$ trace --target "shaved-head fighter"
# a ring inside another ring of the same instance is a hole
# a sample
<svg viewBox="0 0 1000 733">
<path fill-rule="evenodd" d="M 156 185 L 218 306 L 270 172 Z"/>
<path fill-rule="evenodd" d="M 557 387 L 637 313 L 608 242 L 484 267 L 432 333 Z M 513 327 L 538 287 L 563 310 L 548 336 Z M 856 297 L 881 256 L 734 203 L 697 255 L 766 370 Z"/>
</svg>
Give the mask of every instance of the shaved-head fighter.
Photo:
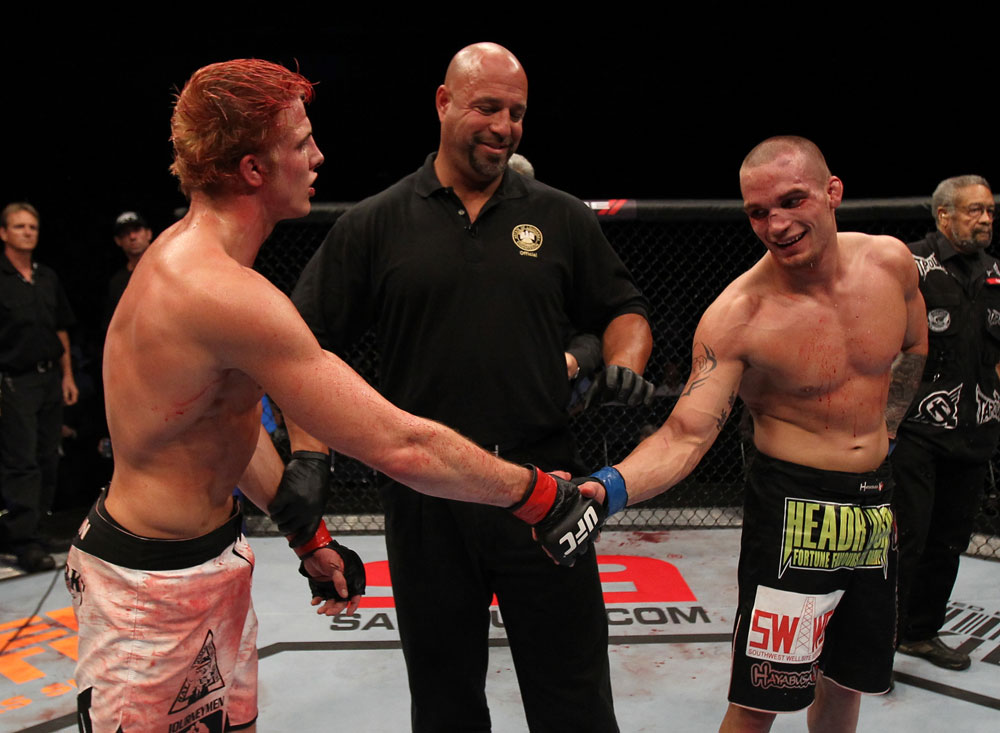
<svg viewBox="0 0 1000 733">
<path fill-rule="evenodd" d="M 694 335 L 692 370 L 687 385 L 666 423 L 619 464 L 596 472 L 602 485 L 586 484 L 612 512 L 663 492 L 687 476 L 711 446 L 740 396 L 752 416 L 756 451 L 747 478 L 729 704 L 722 731 L 768 731 L 776 713 L 807 708 L 811 731 L 852 731 L 856 726 L 861 693 L 885 693 L 891 681 L 895 610 L 895 543 L 887 449 L 918 383 L 927 348 L 924 308 L 912 259 L 903 243 L 890 237 L 837 232 L 835 213 L 844 193 L 841 179 L 831 175 L 817 146 L 799 137 L 779 137 L 764 141 L 747 156 L 739 173 L 745 213 L 767 252 L 752 268 L 731 283 L 705 312 Z"/>
</svg>

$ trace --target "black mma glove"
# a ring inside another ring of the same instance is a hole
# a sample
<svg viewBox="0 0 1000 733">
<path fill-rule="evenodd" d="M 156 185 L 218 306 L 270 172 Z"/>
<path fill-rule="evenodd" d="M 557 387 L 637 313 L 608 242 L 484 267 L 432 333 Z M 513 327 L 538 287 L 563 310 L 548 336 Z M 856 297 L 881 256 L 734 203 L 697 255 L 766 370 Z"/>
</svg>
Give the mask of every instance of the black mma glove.
<svg viewBox="0 0 1000 733">
<path fill-rule="evenodd" d="M 655 390 L 655 385 L 627 367 L 616 365 L 608 365 L 604 371 L 596 375 L 592 384 L 585 398 L 586 407 L 612 402 L 622 403 L 630 407 L 650 404 Z"/>
<path fill-rule="evenodd" d="M 556 563 L 563 565 L 573 565 L 577 558 L 586 554 L 604 523 L 606 513 L 603 507 L 592 499 L 585 499 L 580 493 L 576 484 L 545 473 L 533 466 L 527 465 L 534 473 L 534 481 L 520 501 L 508 509 L 516 516 L 534 526 L 536 540 Z"/>
<path fill-rule="evenodd" d="M 306 543 L 315 533 L 320 523 L 329 493 L 331 457 L 329 453 L 296 450 L 285 468 L 275 496 L 267 508 L 271 519 L 277 524 L 279 531 L 287 537 L 291 547 L 296 548 Z"/>
<path fill-rule="evenodd" d="M 304 556 L 299 569 L 300 574 L 308 579 L 312 597 L 318 597 L 326 600 L 331 599 L 345 602 L 357 595 L 364 595 L 366 587 L 366 574 L 364 564 L 357 553 L 332 539 L 322 547 L 331 548 L 339 554 L 343 562 L 342 572 L 347 583 L 348 595 L 345 599 L 339 594 L 334 583 L 329 580 L 314 578 L 305 569 Z"/>
<path fill-rule="evenodd" d="M 577 361 L 578 367 L 577 379 L 588 377 L 596 371 L 602 362 L 601 341 L 594 334 L 584 333 L 579 333 L 573 337 L 566 348 L 566 352 L 572 354 Z"/>
</svg>

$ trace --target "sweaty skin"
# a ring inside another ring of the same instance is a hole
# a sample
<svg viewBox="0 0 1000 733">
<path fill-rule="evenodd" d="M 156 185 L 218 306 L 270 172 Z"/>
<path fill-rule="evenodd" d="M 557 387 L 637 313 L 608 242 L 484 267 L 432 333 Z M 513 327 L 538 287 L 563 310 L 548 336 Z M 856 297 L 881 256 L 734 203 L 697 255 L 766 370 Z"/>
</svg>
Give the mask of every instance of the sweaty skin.
<svg viewBox="0 0 1000 733">
<path fill-rule="evenodd" d="M 896 401 L 908 404 L 916 390 L 927 349 L 926 317 L 916 270 L 906 245 L 891 237 L 837 232 L 834 213 L 844 192 L 841 180 L 830 175 L 818 151 L 767 141 L 752 152 L 740 172 L 745 209 L 753 229 L 769 251 L 752 268 L 730 284 L 704 314 L 695 333 L 691 376 L 667 422 L 617 466 L 628 488 L 630 506 L 668 489 L 688 475 L 708 450 L 726 422 L 739 395 L 753 418 L 755 447 L 774 458 L 820 469 L 858 473 L 876 469 L 889 451 L 885 411 L 891 382 Z M 837 686 L 818 676 L 816 698 L 808 713 L 810 730 L 850 731 L 856 727 L 860 694 Z M 730 704 L 720 731 L 769 731 L 775 714 Z M 603 487 L 590 482 L 582 491 L 604 501 Z"/>
<path fill-rule="evenodd" d="M 322 161 L 301 101 L 277 118 L 286 131 L 269 155 L 247 155 L 240 161 L 240 191 L 214 195 L 194 190 L 188 214 L 159 237 L 142 257 L 110 324 L 104 362 L 108 421 L 115 452 L 115 468 L 106 504 L 109 513 L 128 530 L 143 536 L 174 539 L 198 537 L 227 521 L 236 484 L 259 507 L 269 506 L 283 467 L 260 424 L 260 398 L 266 390 L 290 417 L 328 444 L 421 491 L 439 496 L 510 507 L 521 498 L 532 477 L 528 469 L 498 460 L 442 425 L 407 414 L 390 404 L 338 358 L 322 350 L 289 300 L 251 267 L 260 246 L 278 221 L 307 214 L 317 167 Z M 321 549 L 310 558 L 313 575 L 331 575 L 345 592 L 338 554 Z M 337 613 L 347 604 L 328 601 L 319 611 Z"/>
<path fill-rule="evenodd" d="M 694 335 L 692 374 L 668 421 L 618 466 L 627 483 L 631 505 L 664 491 L 685 477 L 708 450 L 730 414 L 737 395 L 744 400 L 753 417 L 755 446 L 772 457 L 821 469 L 854 472 L 872 471 L 884 460 L 888 447 L 885 411 L 893 361 L 901 351 L 910 363 L 923 360 L 927 349 L 924 308 L 913 263 L 906 246 L 892 237 L 836 232 L 833 211 L 840 202 L 842 183 L 833 176 L 823 183 L 800 156 L 787 154 L 772 162 L 744 170 L 741 175 L 745 206 L 754 230 L 768 248 L 768 254 L 732 283 L 706 311 Z"/>
<path fill-rule="evenodd" d="M 896 240 L 853 233 L 837 235 L 839 277 L 831 286 L 809 292 L 794 292 L 781 287 L 769 254 L 728 287 L 704 315 L 695 334 L 692 374 L 668 422 L 619 465 L 629 490 L 631 505 L 674 485 L 691 471 L 713 442 L 730 414 L 737 395 L 744 400 L 753 417 L 755 447 L 774 458 L 827 470 L 863 472 L 875 469 L 886 457 L 888 441 L 884 414 L 893 360 L 900 351 L 919 354 L 926 352 L 926 333 L 922 330 L 923 308 L 912 265 Z"/>
</svg>

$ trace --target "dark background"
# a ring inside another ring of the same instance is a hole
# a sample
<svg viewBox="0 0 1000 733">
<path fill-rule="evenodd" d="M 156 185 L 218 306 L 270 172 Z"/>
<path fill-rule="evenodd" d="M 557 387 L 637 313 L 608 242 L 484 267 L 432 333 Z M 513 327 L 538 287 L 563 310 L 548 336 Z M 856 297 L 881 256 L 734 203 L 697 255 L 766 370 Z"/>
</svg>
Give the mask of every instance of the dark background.
<svg viewBox="0 0 1000 733">
<path fill-rule="evenodd" d="M 827 22 L 800 25 L 761 14 L 720 24 L 710 8 L 700 19 L 690 12 L 658 27 L 639 19 L 586 20 L 577 27 L 524 25 L 521 30 L 493 32 L 498 23 L 458 23 L 469 30 L 442 30 L 440 22 L 345 23 L 327 26 L 305 13 L 291 26 L 214 27 L 181 17 L 154 27 L 84 20 L 55 27 L 9 21 L 0 51 L 5 69 L 0 203 L 26 199 L 41 209 L 42 231 L 38 259 L 57 268 L 84 325 L 97 318 L 107 278 L 124 261 L 111 240 L 112 219 L 124 209 L 139 209 L 157 232 L 172 222 L 172 211 L 185 203 L 167 169 L 170 162 L 169 123 L 173 93 L 198 66 L 228 58 L 255 56 L 294 66 L 317 84 L 317 98 L 309 111 L 325 160 L 317 184 L 317 201 L 353 201 L 374 193 L 414 169 L 437 144 L 438 126 L 432 98 L 452 54 L 466 43 L 488 39 L 504 44 L 521 58 L 529 77 L 529 107 L 521 149 L 544 181 L 584 198 L 737 198 L 739 162 L 752 145 L 773 134 L 794 133 L 813 138 L 825 152 L 832 170 L 845 181 L 846 197 L 928 196 L 939 178 L 973 171 L 997 180 L 993 104 L 995 77 L 992 63 L 965 36 L 947 31 L 945 20 L 927 31 L 945 37 L 918 43 L 887 28 L 854 21 L 844 34 Z M 962 21 L 970 34 L 978 23 L 972 15 Z"/>
<path fill-rule="evenodd" d="M 650 30 L 642 20 L 587 20 L 580 28 L 524 26 L 523 30 L 491 32 L 497 23 L 456 23 L 470 30 L 443 30 L 436 21 L 325 24 L 304 14 L 293 25 L 213 26 L 180 18 L 170 27 L 97 22 L 91 17 L 55 27 L 9 19 L 0 48 L 5 74 L 2 112 L 4 152 L 0 178 L 0 203 L 27 199 L 40 209 L 43 227 L 37 257 L 59 271 L 85 330 L 97 328 L 107 279 L 124 261 L 110 239 L 114 216 L 127 208 L 143 212 L 157 233 L 172 222 L 174 210 L 185 203 L 167 169 L 170 162 L 169 123 L 173 93 L 197 67 L 219 60 L 253 55 L 295 67 L 319 85 L 309 113 L 326 160 L 317 183 L 317 201 L 352 201 L 373 194 L 417 167 L 437 143 L 438 125 L 432 98 L 452 54 L 466 43 L 492 38 L 520 57 L 529 76 L 529 107 L 521 149 L 544 181 L 584 198 L 737 198 L 739 161 L 752 146 L 771 134 L 794 133 L 813 138 L 826 153 L 831 169 L 845 181 L 846 197 L 928 196 L 940 178 L 973 171 L 997 179 L 993 106 L 995 84 L 992 64 L 963 37 L 928 29 L 946 37 L 919 46 L 887 29 L 855 24 L 843 35 L 834 27 L 812 28 L 767 16 L 733 19 L 721 28 L 709 10 L 702 17 L 670 15 L 674 22 Z"/>
<path fill-rule="evenodd" d="M 510 48 L 523 62 L 529 78 L 529 107 L 520 151 L 532 160 L 540 179 L 585 199 L 628 198 L 659 199 L 737 198 L 739 162 L 754 144 L 773 134 L 803 134 L 817 142 L 851 198 L 929 195 L 940 178 L 974 171 L 999 181 L 995 141 L 993 32 L 986 18 L 937 16 L 932 27 L 898 29 L 893 18 L 846 14 L 837 22 L 821 7 L 780 9 L 756 7 L 743 19 L 711 4 L 699 11 L 667 9 L 669 23 L 622 15 L 627 7 L 606 6 L 602 18 L 575 11 L 565 23 L 538 25 L 528 7 L 500 6 L 486 22 L 473 22 L 453 8 L 433 6 L 440 17 L 408 24 L 375 7 L 380 22 L 328 24 L 299 6 L 272 6 L 267 14 L 232 5 L 229 25 L 206 22 L 201 6 L 147 7 L 145 20 L 48 10 L 45 17 L 26 18 L 7 10 L 0 30 L 2 153 L 0 204 L 27 199 L 41 211 L 41 241 L 36 257 L 59 272 L 81 323 L 72 334 L 86 402 L 66 417 L 80 429 L 79 453 L 84 464 L 97 460 L 91 446 L 104 428 L 87 420 L 102 411 L 96 386 L 101 316 L 108 278 L 125 261 L 111 239 L 113 219 L 123 210 L 139 210 L 158 234 L 185 202 L 170 174 L 169 120 L 174 92 L 202 65 L 231 58 L 260 57 L 294 67 L 319 85 L 309 113 L 325 159 L 316 187 L 318 201 L 353 201 L 375 193 L 418 167 L 439 140 L 433 94 L 454 51 L 473 41 L 494 40 Z M 82 465 L 61 475 L 91 475 L 94 466 Z"/>
</svg>

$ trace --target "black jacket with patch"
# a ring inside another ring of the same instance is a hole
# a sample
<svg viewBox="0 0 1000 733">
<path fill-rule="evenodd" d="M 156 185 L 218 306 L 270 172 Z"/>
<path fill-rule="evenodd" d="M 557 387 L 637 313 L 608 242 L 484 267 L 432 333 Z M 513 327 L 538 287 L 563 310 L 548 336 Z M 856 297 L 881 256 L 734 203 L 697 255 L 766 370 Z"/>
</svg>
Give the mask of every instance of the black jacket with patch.
<svg viewBox="0 0 1000 733">
<path fill-rule="evenodd" d="M 909 246 L 919 270 L 921 292 L 927 309 L 929 352 L 920 386 L 899 433 L 938 450 L 945 450 L 955 459 L 986 460 L 991 455 L 1000 435 L 1000 379 L 995 368 L 1000 361 L 1000 261 L 985 252 L 968 255 L 957 252 L 942 233 L 934 232 Z"/>
</svg>

